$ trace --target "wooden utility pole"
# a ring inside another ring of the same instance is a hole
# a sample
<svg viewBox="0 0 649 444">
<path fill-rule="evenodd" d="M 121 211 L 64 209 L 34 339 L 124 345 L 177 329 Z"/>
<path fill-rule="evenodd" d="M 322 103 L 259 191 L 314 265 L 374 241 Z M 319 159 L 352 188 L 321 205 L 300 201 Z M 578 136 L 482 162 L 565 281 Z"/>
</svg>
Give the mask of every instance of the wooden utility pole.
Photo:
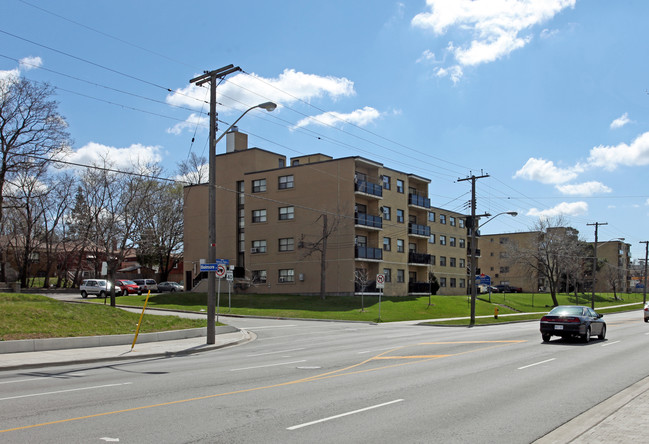
<svg viewBox="0 0 649 444">
<path fill-rule="evenodd" d="M 328 236 L 327 219 L 327 215 L 323 213 L 323 230 L 322 239 L 321 262 L 321 273 L 320 292 L 320 296 L 323 301 L 325 298 L 325 292 L 326 288 L 325 284 L 326 276 L 326 262 L 327 240 Z"/>
<path fill-rule="evenodd" d="M 593 268 L 592 291 L 591 308 L 594 309 L 595 307 L 595 294 L 597 266 L 597 255 L 598 233 L 598 227 L 601 225 L 608 225 L 608 223 L 595 222 L 591 224 L 587 224 L 587 226 L 595 226 L 595 236 L 594 247 Z"/>
<path fill-rule="evenodd" d="M 645 253 L 643 281 L 643 303 L 646 304 L 647 300 L 646 296 L 647 294 L 647 265 L 649 257 L 649 241 L 642 241 L 639 243 L 644 243 L 645 245 Z"/>
</svg>

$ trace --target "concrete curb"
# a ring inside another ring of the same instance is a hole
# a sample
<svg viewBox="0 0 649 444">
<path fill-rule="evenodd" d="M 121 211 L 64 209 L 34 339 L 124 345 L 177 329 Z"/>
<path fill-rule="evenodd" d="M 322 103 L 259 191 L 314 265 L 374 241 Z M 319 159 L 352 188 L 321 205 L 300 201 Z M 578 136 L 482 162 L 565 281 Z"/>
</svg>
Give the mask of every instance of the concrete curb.
<svg viewBox="0 0 649 444">
<path fill-rule="evenodd" d="M 7 353 L 33 352 L 54 350 L 125 345 L 132 344 L 134 338 L 134 334 L 123 334 L 121 335 L 113 335 L 82 337 L 75 337 L 17 340 L 9 341 L 0 341 L 0 354 Z M 137 343 L 144 343 L 192 338 L 199 337 L 206 337 L 207 333 L 207 327 L 200 328 L 158 332 L 148 333 L 142 333 L 138 335 Z M 234 327 L 228 326 L 218 326 L 216 329 L 216 334 L 221 334 L 235 332 L 239 330 Z"/>
</svg>

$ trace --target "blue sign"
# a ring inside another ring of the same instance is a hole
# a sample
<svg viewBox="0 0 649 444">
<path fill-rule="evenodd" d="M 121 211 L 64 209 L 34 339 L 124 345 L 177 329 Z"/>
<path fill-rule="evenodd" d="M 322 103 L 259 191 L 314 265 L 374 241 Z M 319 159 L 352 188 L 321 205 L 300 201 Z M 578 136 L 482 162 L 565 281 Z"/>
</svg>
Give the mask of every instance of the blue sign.
<svg viewBox="0 0 649 444">
<path fill-rule="evenodd" d="M 476 275 L 476 284 L 481 285 L 491 285 L 491 280 L 490 276 L 482 274 L 483 275 Z"/>
<path fill-rule="evenodd" d="M 217 271 L 219 265 L 223 265 L 227 267 L 229 264 L 229 260 L 227 259 L 217 259 L 215 263 L 204 263 L 200 264 L 200 271 L 203 272 L 207 272 L 211 271 L 213 272 Z"/>
</svg>

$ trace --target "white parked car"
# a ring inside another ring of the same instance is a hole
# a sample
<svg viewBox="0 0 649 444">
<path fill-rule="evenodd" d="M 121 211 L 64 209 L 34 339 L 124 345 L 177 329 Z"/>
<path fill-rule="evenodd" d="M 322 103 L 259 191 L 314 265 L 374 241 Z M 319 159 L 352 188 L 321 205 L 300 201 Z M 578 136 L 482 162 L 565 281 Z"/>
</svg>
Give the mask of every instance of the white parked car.
<svg viewBox="0 0 649 444">
<path fill-rule="evenodd" d="M 649 322 L 649 302 L 646 302 L 644 306 L 644 322 Z"/>
<path fill-rule="evenodd" d="M 83 298 L 87 298 L 89 294 L 104 298 L 110 295 L 113 286 L 111 282 L 105 279 L 87 279 L 82 282 L 80 289 L 81 295 Z"/>
</svg>

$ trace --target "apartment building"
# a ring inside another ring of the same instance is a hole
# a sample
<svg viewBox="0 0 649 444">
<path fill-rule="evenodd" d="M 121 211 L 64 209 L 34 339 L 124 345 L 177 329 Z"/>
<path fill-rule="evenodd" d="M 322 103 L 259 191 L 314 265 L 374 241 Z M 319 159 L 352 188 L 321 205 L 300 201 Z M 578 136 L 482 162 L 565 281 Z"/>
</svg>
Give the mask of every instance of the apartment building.
<svg viewBox="0 0 649 444">
<path fill-rule="evenodd" d="M 234 264 L 238 291 L 263 294 L 282 293 L 319 294 L 323 274 L 325 291 L 328 295 L 348 295 L 361 292 L 376 292 L 374 281 L 379 272 L 385 275 L 384 295 L 406 295 L 429 294 L 429 273 L 434 273 L 441 285 L 439 294 L 465 294 L 467 285 L 466 267 L 467 255 L 464 215 L 432 207 L 428 195 L 429 179 L 387 168 L 383 164 L 358 156 L 335 159 L 324 154 L 314 154 L 292 158 L 289 163 L 285 156 L 258 148 L 248 148 L 247 135 L 237 131 L 226 134 L 227 152 L 216 156 L 216 207 L 217 257 Z M 185 187 L 185 282 L 195 282 L 206 275 L 200 273 L 200 262 L 208 257 L 207 201 L 209 188 L 204 184 Z M 367 275 L 367 283 L 358 277 Z"/>
<path fill-rule="evenodd" d="M 536 231 L 525 232 L 492 234 L 480 236 L 478 243 L 481 253 L 478 262 L 479 272 L 490 276 L 492 280 L 492 285 L 505 284 L 520 287 L 526 292 L 533 292 L 548 288 L 546 280 L 520 262 L 511 260 L 510 253 L 512 244 L 516 244 L 518 251 L 538 251 L 541 233 Z M 596 279 L 596 292 L 613 292 L 613 285 L 617 292 L 625 293 L 630 287 L 630 244 L 624 243 L 621 239 L 603 242 L 598 242 L 597 255 L 599 264 Z M 551 229 L 561 231 L 563 235 L 578 236 L 578 231 L 570 227 L 558 227 Z M 592 291 L 592 276 L 585 278 L 585 286 L 583 290 Z M 586 261 L 593 260 L 591 248 L 590 256 L 573 259 Z"/>
</svg>

